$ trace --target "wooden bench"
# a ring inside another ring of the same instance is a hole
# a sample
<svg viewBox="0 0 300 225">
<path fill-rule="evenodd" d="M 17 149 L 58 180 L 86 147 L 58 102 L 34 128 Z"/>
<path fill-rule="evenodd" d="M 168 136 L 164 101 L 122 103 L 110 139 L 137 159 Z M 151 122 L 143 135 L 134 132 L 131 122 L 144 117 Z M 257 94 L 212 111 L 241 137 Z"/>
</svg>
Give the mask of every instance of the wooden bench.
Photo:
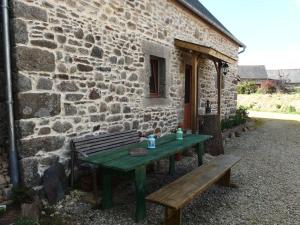
<svg viewBox="0 0 300 225">
<path fill-rule="evenodd" d="M 224 186 L 230 186 L 230 173 L 231 169 L 240 159 L 240 157 L 229 155 L 221 155 L 210 161 L 202 166 L 179 178 L 173 182 L 165 186 L 159 190 L 147 196 L 145 200 L 165 206 L 165 225 L 181 225 L 181 209 L 186 205 L 191 202 L 194 198 L 205 191 L 214 184 L 218 184 Z"/>
<path fill-rule="evenodd" d="M 140 141 L 140 137 L 136 130 L 131 130 L 127 131 L 113 133 L 109 133 L 101 134 L 93 136 L 88 136 L 80 138 L 75 139 L 71 141 L 71 186 L 74 187 L 75 171 L 75 166 L 79 167 L 82 159 L 100 152 L 106 151 L 110 151 L 111 149 L 139 142 Z M 94 191 L 97 192 L 97 168 L 92 165 L 88 165 L 91 167 L 93 174 Z"/>
</svg>

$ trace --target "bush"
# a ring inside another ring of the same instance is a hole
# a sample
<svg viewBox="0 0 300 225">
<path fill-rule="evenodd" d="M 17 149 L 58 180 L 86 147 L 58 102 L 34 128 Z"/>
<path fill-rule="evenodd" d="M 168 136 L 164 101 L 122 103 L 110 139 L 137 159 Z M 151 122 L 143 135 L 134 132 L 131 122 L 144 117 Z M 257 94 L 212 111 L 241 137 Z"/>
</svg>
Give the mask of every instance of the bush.
<svg viewBox="0 0 300 225">
<path fill-rule="evenodd" d="M 229 129 L 233 127 L 237 126 L 241 124 L 243 124 L 247 121 L 248 115 L 247 108 L 242 106 L 240 106 L 236 111 L 236 115 L 234 116 L 232 116 L 226 119 L 223 119 L 221 122 L 221 130 Z"/>
<path fill-rule="evenodd" d="M 288 108 L 288 112 L 291 113 L 292 113 L 296 112 L 296 108 L 293 106 L 289 106 Z"/>
<path fill-rule="evenodd" d="M 291 92 L 294 94 L 300 94 L 300 87 L 294 87 Z"/>
<path fill-rule="evenodd" d="M 240 94 L 249 94 L 256 93 L 257 89 L 257 86 L 255 82 L 247 81 L 243 82 L 242 82 L 237 85 L 237 93 Z"/>
<path fill-rule="evenodd" d="M 30 190 L 28 188 L 22 187 L 12 188 L 12 194 L 11 198 L 14 204 L 19 205 L 21 205 L 23 203 L 29 203 L 33 201 L 32 196 L 30 194 Z"/>
<path fill-rule="evenodd" d="M 265 94 L 264 90 L 262 88 L 258 88 L 256 93 L 259 94 Z"/>
<path fill-rule="evenodd" d="M 14 225 L 37 225 L 37 224 L 34 220 L 27 218 L 20 218 L 16 220 L 13 224 Z"/>
<path fill-rule="evenodd" d="M 236 110 L 236 117 L 242 121 L 244 123 L 245 123 L 248 117 L 248 115 L 247 108 L 242 106 L 238 106 L 240 107 Z"/>
<path fill-rule="evenodd" d="M 6 209 L 6 205 L 3 205 L 2 208 L 0 204 L 0 218 L 4 213 L 5 215 Z"/>
<path fill-rule="evenodd" d="M 265 94 L 270 94 L 275 93 L 277 89 L 277 85 L 275 81 L 271 80 L 265 80 L 267 81 L 263 81 L 261 84 L 261 92 Z"/>
</svg>

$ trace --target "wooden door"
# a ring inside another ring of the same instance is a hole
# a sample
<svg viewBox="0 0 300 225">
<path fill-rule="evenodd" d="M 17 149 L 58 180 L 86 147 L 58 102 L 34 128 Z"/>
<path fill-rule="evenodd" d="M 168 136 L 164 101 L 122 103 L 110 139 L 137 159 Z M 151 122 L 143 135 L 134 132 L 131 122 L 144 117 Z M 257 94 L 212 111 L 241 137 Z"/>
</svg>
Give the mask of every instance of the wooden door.
<svg viewBox="0 0 300 225">
<path fill-rule="evenodd" d="M 190 65 L 186 65 L 185 68 L 185 85 L 184 108 L 184 123 L 183 128 L 186 129 L 190 129 L 192 128 L 191 123 L 191 119 L 192 101 L 192 66 Z"/>
</svg>

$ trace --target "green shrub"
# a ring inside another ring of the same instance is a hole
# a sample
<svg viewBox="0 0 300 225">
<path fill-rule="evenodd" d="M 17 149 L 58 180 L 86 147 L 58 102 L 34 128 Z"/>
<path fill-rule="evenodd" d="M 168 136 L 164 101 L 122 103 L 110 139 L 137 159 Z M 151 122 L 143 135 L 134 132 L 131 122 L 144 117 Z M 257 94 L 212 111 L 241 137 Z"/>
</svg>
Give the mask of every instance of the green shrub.
<svg viewBox="0 0 300 225">
<path fill-rule="evenodd" d="M 256 92 L 258 94 L 265 94 L 263 89 L 262 88 L 258 88 Z"/>
<path fill-rule="evenodd" d="M 300 87 L 296 87 L 296 89 L 295 87 L 293 92 L 296 94 L 300 94 Z"/>
<path fill-rule="evenodd" d="M 32 196 L 30 196 L 30 190 L 27 188 L 23 187 L 19 187 L 17 188 L 13 188 L 12 191 L 12 196 L 11 196 L 13 203 L 19 205 L 23 203 L 27 203 L 32 202 Z"/>
<path fill-rule="evenodd" d="M 256 105 L 256 103 L 251 103 L 247 108 L 247 109 L 251 109 L 255 107 Z"/>
<path fill-rule="evenodd" d="M 276 104 L 276 108 L 279 109 L 281 109 L 282 106 L 280 104 Z"/>
<path fill-rule="evenodd" d="M 246 122 L 246 120 L 248 117 L 248 115 L 247 108 L 243 106 L 239 106 L 237 110 L 236 111 L 236 117 L 240 118 L 242 121 Z"/>
<path fill-rule="evenodd" d="M 68 223 L 62 218 L 57 215 L 52 216 L 50 217 L 51 216 L 45 217 L 47 216 L 42 217 L 40 221 L 40 225 L 67 225 Z"/>
<path fill-rule="evenodd" d="M 4 213 L 5 215 L 6 210 L 6 206 L 2 206 L 2 208 L 0 205 L 0 218 Z"/>
<path fill-rule="evenodd" d="M 236 114 L 235 115 L 221 121 L 221 130 L 229 129 L 233 127 L 237 126 L 241 124 L 243 124 L 247 121 L 248 115 L 247 108 L 242 106 L 241 106 L 236 110 Z"/>
<path fill-rule="evenodd" d="M 244 81 L 246 82 L 242 82 L 237 85 L 237 93 L 240 94 L 249 94 L 256 93 L 257 89 L 257 84 L 256 86 L 255 82 L 249 81 Z"/>
<path fill-rule="evenodd" d="M 296 112 L 296 108 L 293 106 L 289 106 L 288 108 L 288 112 L 291 113 L 292 113 Z"/>
<path fill-rule="evenodd" d="M 37 224 L 34 220 L 27 218 L 20 218 L 16 220 L 13 224 L 14 225 L 37 225 Z"/>
</svg>

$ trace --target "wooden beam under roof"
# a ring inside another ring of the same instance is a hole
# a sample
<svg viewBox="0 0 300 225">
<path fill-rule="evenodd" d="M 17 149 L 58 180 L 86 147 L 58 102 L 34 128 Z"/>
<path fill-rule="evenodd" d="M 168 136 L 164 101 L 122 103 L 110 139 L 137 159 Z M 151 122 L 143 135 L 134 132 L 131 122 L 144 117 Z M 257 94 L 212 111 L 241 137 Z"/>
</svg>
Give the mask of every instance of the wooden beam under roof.
<svg viewBox="0 0 300 225">
<path fill-rule="evenodd" d="M 227 63 L 233 64 L 237 62 L 237 60 L 229 56 L 214 49 L 213 48 L 197 44 L 190 42 L 185 41 L 177 39 L 176 40 L 175 38 L 174 43 L 176 47 L 188 50 L 191 50 L 208 56 L 219 61 L 220 60 Z"/>
</svg>

